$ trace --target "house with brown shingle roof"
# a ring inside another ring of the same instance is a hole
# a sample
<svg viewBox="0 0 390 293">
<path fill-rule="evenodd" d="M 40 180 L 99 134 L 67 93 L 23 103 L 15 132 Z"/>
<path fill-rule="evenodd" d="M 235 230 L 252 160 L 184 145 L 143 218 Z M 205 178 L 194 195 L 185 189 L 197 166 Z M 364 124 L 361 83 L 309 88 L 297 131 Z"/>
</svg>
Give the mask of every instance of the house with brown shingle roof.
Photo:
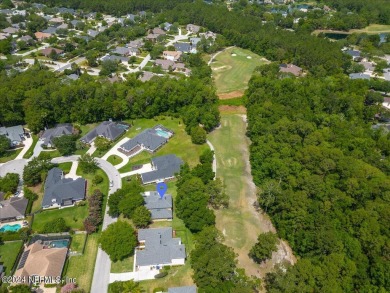
<svg viewBox="0 0 390 293">
<path fill-rule="evenodd" d="M 21 257 L 14 275 L 16 277 L 25 277 L 26 283 L 30 283 L 29 276 L 38 276 L 42 279 L 45 278 L 45 284 L 53 284 L 59 282 L 61 277 L 68 250 L 68 247 L 56 248 L 50 248 L 45 245 L 40 241 L 36 241 L 36 242 L 26 247 Z"/>
<path fill-rule="evenodd" d="M 49 47 L 44 49 L 43 49 L 39 52 L 42 54 L 47 57 L 48 56 L 54 51 L 57 55 L 60 54 L 62 54 L 64 51 L 60 49 Z"/>
<path fill-rule="evenodd" d="M 43 40 L 51 37 L 52 35 L 49 33 L 37 32 L 34 34 L 36 38 L 38 41 L 42 41 Z"/>
<path fill-rule="evenodd" d="M 175 61 L 179 60 L 182 54 L 182 52 L 180 51 L 163 51 L 163 55 L 164 59 L 168 60 Z"/>
</svg>

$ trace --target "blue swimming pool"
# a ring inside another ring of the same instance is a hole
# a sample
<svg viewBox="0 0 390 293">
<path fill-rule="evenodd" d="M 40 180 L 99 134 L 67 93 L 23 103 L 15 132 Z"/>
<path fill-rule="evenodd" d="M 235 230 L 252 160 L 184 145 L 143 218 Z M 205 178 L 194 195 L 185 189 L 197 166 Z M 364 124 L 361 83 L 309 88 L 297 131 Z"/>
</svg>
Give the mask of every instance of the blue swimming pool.
<svg viewBox="0 0 390 293">
<path fill-rule="evenodd" d="M 0 232 L 7 232 L 9 231 L 14 232 L 18 231 L 21 227 L 21 225 L 20 224 L 16 224 L 12 225 L 7 224 L 5 225 L 4 226 L 0 228 Z"/>
<path fill-rule="evenodd" d="M 52 248 L 59 248 L 68 247 L 69 241 L 69 240 L 64 239 L 62 240 L 55 240 L 51 241 L 50 246 Z"/>
<path fill-rule="evenodd" d="M 158 128 L 156 129 L 155 130 L 157 134 L 158 135 L 165 138 L 169 138 L 171 137 L 171 133 L 165 131 Z"/>
</svg>

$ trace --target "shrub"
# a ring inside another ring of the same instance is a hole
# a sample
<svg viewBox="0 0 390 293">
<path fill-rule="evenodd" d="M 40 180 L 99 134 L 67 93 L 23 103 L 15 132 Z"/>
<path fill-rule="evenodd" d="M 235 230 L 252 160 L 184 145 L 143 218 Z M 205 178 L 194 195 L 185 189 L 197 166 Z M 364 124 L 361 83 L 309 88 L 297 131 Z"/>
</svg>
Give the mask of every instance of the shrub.
<svg viewBox="0 0 390 293">
<path fill-rule="evenodd" d="M 168 273 L 166 272 L 162 272 L 160 273 L 155 275 L 154 278 L 157 279 L 162 278 L 168 275 Z"/>
</svg>

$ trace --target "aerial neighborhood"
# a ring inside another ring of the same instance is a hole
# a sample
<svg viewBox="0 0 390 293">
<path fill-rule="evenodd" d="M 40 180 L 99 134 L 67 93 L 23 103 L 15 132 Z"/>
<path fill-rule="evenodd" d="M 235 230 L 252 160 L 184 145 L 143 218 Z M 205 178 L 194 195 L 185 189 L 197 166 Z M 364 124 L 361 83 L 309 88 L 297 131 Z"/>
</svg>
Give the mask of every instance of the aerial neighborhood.
<svg viewBox="0 0 390 293">
<path fill-rule="evenodd" d="M 91 293 L 304 292 L 390 292 L 389 274 L 390 128 L 390 4 L 383 0 L 327 0 L 317 1 L 283 0 L 162 0 L 158 1 L 132 0 L 2 0 L 0 8 L 0 293 Z"/>
</svg>

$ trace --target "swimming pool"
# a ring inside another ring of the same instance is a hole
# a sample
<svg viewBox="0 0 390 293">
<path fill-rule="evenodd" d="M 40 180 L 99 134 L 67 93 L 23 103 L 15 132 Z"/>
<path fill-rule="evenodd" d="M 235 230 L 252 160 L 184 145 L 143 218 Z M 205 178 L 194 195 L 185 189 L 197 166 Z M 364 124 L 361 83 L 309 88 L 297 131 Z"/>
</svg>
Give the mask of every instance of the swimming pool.
<svg viewBox="0 0 390 293">
<path fill-rule="evenodd" d="M 63 239 L 61 240 L 55 240 L 51 241 L 50 246 L 52 248 L 59 248 L 68 247 L 69 240 Z"/>
<path fill-rule="evenodd" d="M 171 137 L 171 133 L 165 131 L 159 128 L 155 129 L 155 130 L 157 134 L 158 135 L 165 138 L 169 138 Z"/>
<path fill-rule="evenodd" d="M 7 224 L 5 225 L 4 226 L 0 228 L 0 232 L 7 232 L 9 231 L 14 232 L 18 231 L 21 227 L 21 225 L 20 224 L 16 224 L 12 225 Z"/>
</svg>

